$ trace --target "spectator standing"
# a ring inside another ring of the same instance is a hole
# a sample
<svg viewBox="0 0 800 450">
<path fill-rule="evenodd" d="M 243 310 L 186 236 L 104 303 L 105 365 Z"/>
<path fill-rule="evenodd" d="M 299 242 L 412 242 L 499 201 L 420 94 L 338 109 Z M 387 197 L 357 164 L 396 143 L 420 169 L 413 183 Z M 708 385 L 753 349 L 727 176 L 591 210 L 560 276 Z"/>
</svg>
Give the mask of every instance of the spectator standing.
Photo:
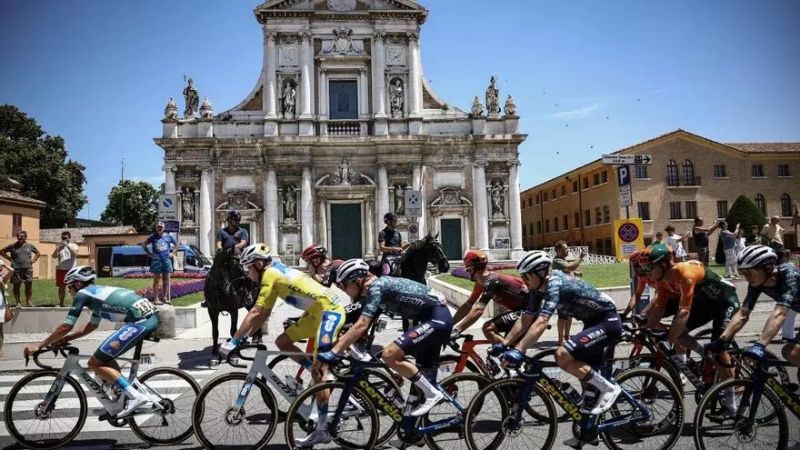
<svg viewBox="0 0 800 450">
<path fill-rule="evenodd" d="M 13 270 L 7 269 L 4 263 L 0 260 L 0 359 L 4 358 L 3 346 L 4 340 L 4 332 L 3 327 L 6 321 L 11 317 L 10 306 L 7 300 L 8 298 L 6 288 L 8 282 L 12 274 Z"/>
<path fill-rule="evenodd" d="M 704 221 L 699 217 L 694 217 L 694 225 L 692 229 L 692 235 L 697 251 L 699 261 L 703 263 L 704 266 L 708 266 L 709 262 L 709 235 L 721 226 L 719 222 L 709 228 L 703 228 Z"/>
<path fill-rule="evenodd" d="M 766 238 L 768 242 L 767 245 L 773 249 L 778 256 L 778 261 L 782 263 L 784 254 L 784 245 L 783 238 L 784 228 L 780 226 L 780 216 L 772 216 L 767 226 L 762 231 L 762 233 Z"/>
<path fill-rule="evenodd" d="M 677 234 L 674 227 L 672 225 L 668 225 L 664 230 L 667 234 L 665 242 L 672 250 L 676 262 L 684 262 L 687 258 L 687 254 L 682 243 L 692 232 L 688 232 L 682 236 Z"/>
<path fill-rule="evenodd" d="M 56 285 L 58 289 L 59 306 L 64 308 L 65 304 L 66 285 L 63 281 L 66 274 L 75 264 L 78 249 L 77 245 L 71 242 L 71 234 L 68 230 L 61 233 L 61 241 L 56 247 L 52 256 L 57 259 L 56 276 Z"/>
<path fill-rule="evenodd" d="M 720 235 L 725 256 L 726 274 L 728 278 L 734 279 L 738 278 L 736 243 L 737 241 L 737 236 L 740 231 L 740 224 L 737 223 L 734 231 L 729 231 L 726 222 L 721 222 L 720 225 L 722 231 Z"/>
<path fill-rule="evenodd" d="M 233 249 L 238 255 L 244 247 L 248 245 L 249 241 L 249 236 L 247 231 L 239 226 L 242 217 L 238 211 L 232 209 L 227 216 L 227 226 L 223 228 L 217 233 L 216 242 L 216 248 L 224 250 Z"/>
<path fill-rule="evenodd" d="M 753 225 L 749 228 L 749 232 L 745 236 L 745 246 L 756 245 L 760 245 L 761 243 L 760 227 L 757 225 Z"/>
<path fill-rule="evenodd" d="M 24 283 L 25 287 L 25 307 L 33 307 L 32 298 L 32 280 L 33 264 L 36 263 L 40 256 L 38 249 L 27 241 L 27 231 L 20 231 L 17 235 L 18 241 L 5 247 L 0 253 L 0 256 L 10 260 L 13 273 L 11 280 L 16 306 L 20 308 L 20 285 Z"/>
<path fill-rule="evenodd" d="M 656 244 L 664 244 L 664 236 L 662 232 L 660 231 L 656 232 L 656 233 L 654 241 L 651 243 Z"/>
<path fill-rule="evenodd" d="M 159 221 L 155 226 L 153 232 L 142 245 L 145 251 L 151 258 L 150 271 L 153 275 L 153 289 L 154 302 L 158 305 L 165 303 L 171 304 L 170 280 L 170 275 L 173 271 L 172 258 L 177 244 L 173 237 L 165 231 L 165 226 L 163 222 Z M 162 290 L 159 294 L 159 281 L 162 281 Z M 150 249 L 147 245 L 151 245 Z"/>
<path fill-rule="evenodd" d="M 559 270 L 572 276 L 582 276 L 582 272 L 578 268 L 586 254 L 583 250 L 577 260 L 569 254 L 569 247 L 565 241 L 561 240 L 555 243 L 555 257 L 552 264 L 552 269 Z M 572 317 L 559 312 L 557 323 L 558 339 L 558 345 L 560 346 L 566 341 L 570 339 L 570 330 L 572 322 Z"/>
</svg>

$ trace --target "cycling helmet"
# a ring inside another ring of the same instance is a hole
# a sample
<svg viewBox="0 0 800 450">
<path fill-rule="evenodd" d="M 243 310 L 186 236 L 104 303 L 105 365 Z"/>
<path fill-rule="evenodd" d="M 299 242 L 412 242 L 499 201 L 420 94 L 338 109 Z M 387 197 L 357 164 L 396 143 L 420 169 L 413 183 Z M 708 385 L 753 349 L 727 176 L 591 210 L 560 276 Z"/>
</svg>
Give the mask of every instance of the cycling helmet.
<svg viewBox="0 0 800 450">
<path fill-rule="evenodd" d="M 651 263 L 656 263 L 664 261 L 669 261 L 671 258 L 671 249 L 667 245 L 660 243 L 650 245 L 644 250 L 645 254 L 644 258 L 646 258 L 646 260 L 642 262 Z"/>
<path fill-rule="evenodd" d="M 237 210 L 232 210 L 228 212 L 227 219 L 229 221 L 233 220 L 237 221 L 241 221 L 241 215 Z"/>
<path fill-rule="evenodd" d="M 336 276 L 336 284 L 354 281 L 354 280 L 365 277 L 369 274 L 369 265 L 362 259 L 350 259 L 345 262 L 338 268 Z"/>
<path fill-rule="evenodd" d="M 484 251 L 472 249 L 467 251 L 463 259 L 463 263 L 466 270 L 467 269 L 478 270 L 486 268 L 488 262 L 488 258 Z"/>
<path fill-rule="evenodd" d="M 243 266 L 248 266 L 252 264 L 257 260 L 271 260 L 271 248 L 262 243 L 257 243 L 249 246 L 245 247 L 240 256 L 240 264 Z"/>
<path fill-rule="evenodd" d="M 160 227 L 164 228 L 165 227 L 165 223 L 162 221 L 157 221 L 157 224 L 156 222 L 155 227 Z"/>
<path fill-rule="evenodd" d="M 397 216 L 396 214 L 392 212 L 389 212 L 384 215 L 384 223 L 388 223 L 390 221 L 396 222 L 397 220 Z"/>
<path fill-rule="evenodd" d="M 763 245 L 754 245 L 745 248 L 737 257 L 737 264 L 740 269 L 745 269 L 760 268 L 769 265 L 774 265 L 778 262 L 778 257 L 775 251 L 770 247 Z"/>
<path fill-rule="evenodd" d="M 78 281 L 86 283 L 94 282 L 97 276 L 95 272 L 91 267 L 87 266 L 75 266 L 67 272 L 64 278 L 64 284 L 69 285 Z"/>
<path fill-rule="evenodd" d="M 309 262 L 314 258 L 319 257 L 324 257 L 328 254 L 326 248 L 320 245 L 310 245 L 303 250 L 301 257 L 304 261 Z"/>
<path fill-rule="evenodd" d="M 536 250 L 527 253 L 519 261 L 516 268 L 519 273 L 524 274 L 534 272 L 539 272 L 543 270 L 549 269 L 553 262 L 549 255 L 545 252 L 540 250 Z"/>
</svg>

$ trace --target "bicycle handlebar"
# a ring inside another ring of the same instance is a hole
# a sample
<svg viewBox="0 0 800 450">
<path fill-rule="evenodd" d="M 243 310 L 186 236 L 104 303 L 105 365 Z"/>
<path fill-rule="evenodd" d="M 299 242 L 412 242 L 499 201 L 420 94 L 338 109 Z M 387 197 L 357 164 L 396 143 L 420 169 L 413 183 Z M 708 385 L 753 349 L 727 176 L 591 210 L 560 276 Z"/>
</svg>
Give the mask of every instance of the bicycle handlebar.
<svg viewBox="0 0 800 450">
<path fill-rule="evenodd" d="M 241 354 L 241 350 L 252 348 L 256 348 L 258 350 L 267 350 L 266 346 L 262 344 L 243 343 L 231 351 L 226 357 L 226 363 L 233 367 L 240 368 L 248 368 L 247 364 L 239 364 L 238 362 L 234 363 L 231 359 L 236 356 L 238 360 L 254 361 L 255 357 L 249 357 Z"/>
<path fill-rule="evenodd" d="M 79 350 L 77 347 L 71 346 L 68 342 L 61 345 L 42 348 L 30 355 L 25 356 L 25 366 L 27 367 L 32 357 L 35 365 L 44 370 L 54 370 L 54 367 L 43 363 L 39 360 L 39 356 L 45 353 L 52 351 L 55 357 L 60 353 L 65 358 L 72 354 L 79 354 Z"/>
</svg>

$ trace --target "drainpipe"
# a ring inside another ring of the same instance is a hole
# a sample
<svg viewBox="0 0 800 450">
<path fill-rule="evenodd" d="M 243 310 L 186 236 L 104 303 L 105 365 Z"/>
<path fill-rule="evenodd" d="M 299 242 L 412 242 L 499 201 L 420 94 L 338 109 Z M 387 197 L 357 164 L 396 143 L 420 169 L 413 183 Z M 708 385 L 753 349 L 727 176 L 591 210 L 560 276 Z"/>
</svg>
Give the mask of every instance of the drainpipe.
<svg viewBox="0 0 800 450">
<path fill-rule="evenodd" d="M 584 234 L 584 225 L 583 223 L 584 217 L 582 205 L 582 193 L 583 187 L 581 174 L 579 173 L 577 174 L 578 180 L 579 206 L 579 220 L 581 241 L 581 245 L 585 245 Z"/>
<path fill-rule="evenodd" d="M 545 220 L 544 215 L 544 206 L 543 193 L 541 189 L 540 188 L 539 195 L 540 207 L 541 215 L 541 219 L 540 223 L 543 224 Z M 544 233 L 539 233 L 542 234 L 542 248 L 544 245 L 545 240 L 544 237 Z M 543 226 L 541 230 L 545 230 Z"/>
</svg>

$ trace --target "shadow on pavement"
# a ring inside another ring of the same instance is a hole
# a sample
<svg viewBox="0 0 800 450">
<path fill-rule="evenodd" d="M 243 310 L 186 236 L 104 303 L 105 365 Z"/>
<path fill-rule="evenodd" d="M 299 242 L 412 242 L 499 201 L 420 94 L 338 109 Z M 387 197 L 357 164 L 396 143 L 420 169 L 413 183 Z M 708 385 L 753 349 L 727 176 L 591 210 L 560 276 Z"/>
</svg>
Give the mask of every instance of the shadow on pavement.
<svg viewBox="0 0 800 450">
<path fill-rule="evenodd" d="M 203 369 L 207 369 L 211 358 L 212 348 L 210 345 L 200 350 L 194 350 L 177 353 L 179 360 L 178 368 L 182 370 Z"/>
</svg>

